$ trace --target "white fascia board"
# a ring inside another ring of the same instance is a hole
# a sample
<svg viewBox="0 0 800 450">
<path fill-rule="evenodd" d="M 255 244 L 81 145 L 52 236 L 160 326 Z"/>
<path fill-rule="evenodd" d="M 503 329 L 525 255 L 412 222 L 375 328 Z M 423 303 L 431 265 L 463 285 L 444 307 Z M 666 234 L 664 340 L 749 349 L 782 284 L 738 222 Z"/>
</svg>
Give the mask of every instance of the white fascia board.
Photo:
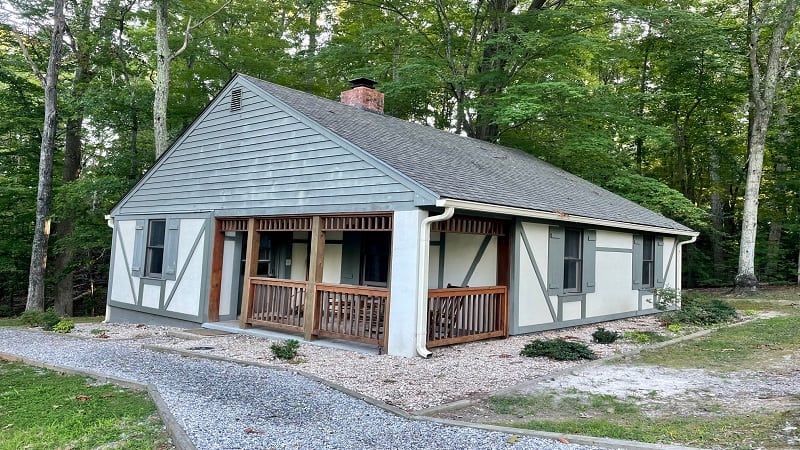
<svg viewBox="0 0 800 450">
<path fill-rule="evenodd" d="M 555 221 L 576 223 L 613 228 L 663 234 L 684 236 L 696 238 L 700 232 L 682 230 L 614 221 L 576 216 L 562 213 L 539 211 L 521 208 L 497 205 L 462 200 L 448 199 L 436 200 L 436 207 L 453 207 L 457 209 L 488 213 Z"/>
</svg>

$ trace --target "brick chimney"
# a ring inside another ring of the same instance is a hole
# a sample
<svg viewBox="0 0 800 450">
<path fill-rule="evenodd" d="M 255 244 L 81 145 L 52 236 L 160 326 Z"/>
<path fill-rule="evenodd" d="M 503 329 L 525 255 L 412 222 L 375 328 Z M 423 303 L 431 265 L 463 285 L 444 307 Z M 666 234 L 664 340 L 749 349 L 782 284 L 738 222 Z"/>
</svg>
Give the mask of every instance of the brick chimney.
<svg viewBox="0 0 800 450">
<path fill-rule="evenodd" d="M 341 93 L 340 98 L 341 102 L 347 105 L 383 114 L 384 98 L 384 94 L 374 89 L 376 81 L 365 78 L 359 78 L 349 81 L 352 88 Z"/>
</svg>

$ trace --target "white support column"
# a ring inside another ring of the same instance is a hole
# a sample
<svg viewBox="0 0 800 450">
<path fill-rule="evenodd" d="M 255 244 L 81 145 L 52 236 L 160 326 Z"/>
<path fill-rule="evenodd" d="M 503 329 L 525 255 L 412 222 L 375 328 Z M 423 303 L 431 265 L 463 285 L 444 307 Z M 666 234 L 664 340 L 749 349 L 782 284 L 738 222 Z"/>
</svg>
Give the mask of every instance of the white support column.
<svg viewBox="0 0 800 450">
<path fill-rule="evenodd" d="M 412 211 L 395 211 L 393 220 L 389 317 L 387 351 L 391 355 L 411 357 L 416 356 L 415 340 L 416 336 L 418 271 L 422 266 L 428 267 L 419 260 L 419 242 L 420 225 L 427 215 L 425 211 L 416 209 Z"/>
</svg>

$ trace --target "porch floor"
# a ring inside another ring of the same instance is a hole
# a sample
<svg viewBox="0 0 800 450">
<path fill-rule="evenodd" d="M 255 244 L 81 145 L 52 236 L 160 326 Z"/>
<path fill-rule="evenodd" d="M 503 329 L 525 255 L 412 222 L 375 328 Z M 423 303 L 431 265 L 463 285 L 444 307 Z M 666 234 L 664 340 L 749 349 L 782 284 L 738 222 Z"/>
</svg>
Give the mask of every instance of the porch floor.
<svg viewBox="0 0 800 450">
<path fill-rule="evenodd" d="M 378 354 L 378 347 L 371 345 L 346 340 L 322 338 L 311 341 L 306 341 L 301 335 L 266 329 L 261 327 L 241 328 L 239 320 L 228 320 L 230 321 L 210 322 L 203 323 L 201 327 L 207 329 L 223 331 L 236 334 L 241 334 L 270 339 L 281 340 L 294 339 L 300 342 L 321 347 L 331 348 L 365 354 Z"/>
</svg>

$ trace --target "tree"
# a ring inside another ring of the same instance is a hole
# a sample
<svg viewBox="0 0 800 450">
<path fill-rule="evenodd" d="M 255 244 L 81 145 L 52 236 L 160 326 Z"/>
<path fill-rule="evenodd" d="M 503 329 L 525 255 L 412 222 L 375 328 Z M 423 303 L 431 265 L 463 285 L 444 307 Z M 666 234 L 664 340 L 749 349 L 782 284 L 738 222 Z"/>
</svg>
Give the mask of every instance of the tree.
<svg viewBox="0 0 800 450">
<path fill-rule="evenodd" d="M 49 233 L 52 187 L 53 157 L 58 123 L 57 90 L 59 67 L 61 61 L 65 26 L 64 9 L 64 0 L 55 0 L 53 8 L 53 24 L 50 43 L 50 52 L 46 71 L 43 76 L 34 61 L 29 56 L 22 36 L 18 35 L 20 47 L 31 65 L 33 71 L 44 87 L 44 119 L 40 151 L 35 225 L 31 256 L 28 293 L 26 307 L 27 311 L 44 309 L 45 274 Z"/>
<path fill-rule="evenodd" d="M 766 138 L 782 67 L 783 46 L 788 31 L 794 21 L 799 0 L 785 0 L 777 5 L 771 0 L 762 0 L 759 12 L 752 0 L 749 3 L 749 60 L 751 73 L 748 145 L 748 162 L 741 230 L 738 272 L 735 278 L 735 286 L 738 291 L 756 290 L 758 281 L 755 272 L 755 250 L 757 230 L 759 192 L 761 183 Z M 772 36 L 766 49 L 766 58 L 761 45 L 761 38 L 771 32 Z"/>
<path fill-rule="evenodd" d="M 154 3 L 156 15 L 156 30 L 155 34 L 156 48 L 156 77 L 154 89 L 153 116 L 154 124 L 154 135 L 156 158 L 160 157 L 167 149 L 169 144 L 169 139 L 167 123 L 167 111 L 170 86 L 171 64 L 174 59 L 186 50 L 193 31 L 204 24 L 209 19 L 224 9 L 233 0 L 226 0 L 221 6 L 201 20 L 195 23 L 191 16 L 187 20 L 182 45 L 175 51 L 171 50 L 169 43 L 169 25 L 170 21 L 169 8 L 169 0 L 156 0 Z"/>
</svg>

